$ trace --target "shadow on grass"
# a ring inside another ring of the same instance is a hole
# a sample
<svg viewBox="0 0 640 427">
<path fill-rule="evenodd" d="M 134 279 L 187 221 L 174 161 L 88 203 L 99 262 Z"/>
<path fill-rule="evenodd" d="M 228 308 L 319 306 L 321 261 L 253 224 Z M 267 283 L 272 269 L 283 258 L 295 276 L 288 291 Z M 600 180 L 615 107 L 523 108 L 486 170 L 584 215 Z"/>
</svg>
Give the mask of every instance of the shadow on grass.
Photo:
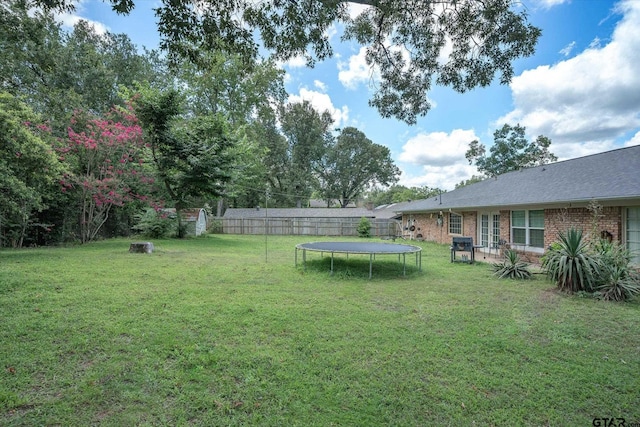
<svg viewBox="0 0 640 427">
<path fill-rule="evenodd" d="M 413 259 L 407 259 L 406 266 L 406 270 L 403 270 L 403 265 L 402 261 L 393 260 L 393 257 L 386 257 L 389 259 L 384 260 L 379 258 L 374 260 L 371 266 L 372 272 L 371 280 L 397 279 L 404 277 L 403 271 L 406 271 L 406 278 L 418 277 L 423 274 L 416 265 Z M 355 258 L 334 257 L 333 266 L 333 276 L 337 279 L 360 279 L 369 280 L 370 263 L 368 257 Z M 331 275 L 331 257 L 323 257 L 306 261 L 306 273 L 327 275 Z M 304 266 L 299 263 L 298 268 L 303 271 Z"/>
</svg>

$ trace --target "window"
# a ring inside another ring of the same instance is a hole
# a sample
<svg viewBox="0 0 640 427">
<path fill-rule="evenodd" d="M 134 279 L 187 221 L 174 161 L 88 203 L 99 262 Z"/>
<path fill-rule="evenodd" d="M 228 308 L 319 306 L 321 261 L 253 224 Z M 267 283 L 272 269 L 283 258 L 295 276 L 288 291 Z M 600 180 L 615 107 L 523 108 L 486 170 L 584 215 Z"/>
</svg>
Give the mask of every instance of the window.
<svg viewBox="0 0 640 427">
<path fill-rule="evenodd" d="M 500 215 L 493 212 L 489 212 L 485 213 L 479 213 L 480 220 L 479 229 L 479 241 L 482 246 L 488 248 L 496 248 L 499 246 L 500 236 Z"/>
<path fill-rule="evenodd" d="M 640 207 L 628 207 L 626 210 L 626 221 L 625 225 L 626 243 L 627 247 L 631 252 L 634 264 L 640 264 Z"/>
<path fill-rule="evenodd" d="M 485 247 L 489 247 L 489 215 L 487 214 L 482 214 L 481 217 L 481 223 L 480 244 Z"/>
<path fill-rule="evenodd" d="M 454 213 L 449 213 L 449 234 L 457 234 L 461 235 L 462 233 L 462 216 L 458 214 Z"/>
<path fill-rule="evenodd" d="M 481 247 L 478 251 L 489 254 L 496 253 L 496 256 L 501 246 L 500 243 L 500 214 L 497 212 L 486 211 L 484 212 L 480 211 L 476 214 L 479 219 L 477 226 L 477 241 Z"/>
<path fill-rule="evenodd" d="M 492 221 L 493 223 L 491 240 L 492 240 L 493 247 L 497 248 L 499 244 L 500 238 L 500 215 L 498 214 L 493 214 L 492 217 Z"/>
<path fill-rule="evenodd" d="M 535 248 L 544 248 L 544 210 L 522 210 L 511 212 L 511 225 L 512 243 L 519 245 L 523 245 Z"/>
</svg>

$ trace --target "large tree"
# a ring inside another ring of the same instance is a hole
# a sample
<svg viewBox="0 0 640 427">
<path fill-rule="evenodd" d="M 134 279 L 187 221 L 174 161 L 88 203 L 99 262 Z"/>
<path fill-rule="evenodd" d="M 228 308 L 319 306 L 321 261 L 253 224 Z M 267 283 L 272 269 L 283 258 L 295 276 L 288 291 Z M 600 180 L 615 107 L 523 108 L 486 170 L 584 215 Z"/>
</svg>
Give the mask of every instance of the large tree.
<svg viewBox="0 0 640 427">
<path fill-rule="evenodd" d="M 526 128 L 520 125 L 512 126 L 505 124 L 494 132 L 494 142 L 489 151 L 489 156 L 486 152 L 486 147 L 477 140 L 471 141 L 469 149 L 465 155 L 470 164 L 475 164 L 479 171 L 489 176 L 494 176 L 523 168 L 541 165 L 556 161 L 557 157 L 548 150 L 552 140 L 540 134 L 535 141 L 528 141 L 525 135 Z"/>
<path fill-rule="evenodd" d="M 55 134 L 63 138 L 66 132 L 66 126 L 74 110 L 79 109 L 101 115 L 109 111 L 113 105 L 124 104 L 118 93 L 120 85 L 132 86 L 134 81 L 152 80 L 156 78 L 151 61 L 146 55 L 139 54 L 136 47 L 125 34 L 98 34 L 92 25 L 82 20 L 75 24 L 72 32 L 65 32 L 51 13 L 29 9 L 30 2 L 26 0 L 6 0 L 0 8 L 0 87 L 16 96 L 20 96 L 38 113 L 50 120 Z"/>
<path fill-rule="evenodd" d="M 29 107 L 19 100 L 6 92 L 0 92 L 0 247 L 6 244 L 17 247 L 21 247 L 30 228 L 39 226 L 49 229 L 49 225 L 39 224 L 35 219 L 35 214 L 45 208 L 57 182 L 61 178 L 63 169 L 56 156 L 51 145 L 51 141 L 47 141 L 48 126 L 40 121 Z"/>
<path fill-rule="evenodd" d="M 234 126 L 239 126 L 259 118 L 272 119 L 276 112 L 273 107 L 283 104 L 286 97 L 286 92 L 284 88 L 284 71 L 276 66 L 273 61 L 258 61 L 250 67 L 245 67 L 238 55 L 220 52 L 203 53 L 203 60 L 199 67 L 187 62 L 182 64 L 176 71 L 179 79 L 184 82 L 190 111 L 197 115 L 223 113 Z"/>
<path fill-rule="evenodd" d="M 202 52 L 225 51 L 240 55 L 247 65 L 253 64 L 261 46 L 271 51 L 276 59 L 283 60 L 304 55 L 309 66 L 334 54 L 329 39 L 330 30 L 337 21 L 345 25 L 343 39 L 355 41 L 366 47 L 366 59 L 373 72 L 378 72 L 381 78 L 370 101 L 385 117 L 393 116 L 413 124 L 417 116 L 426 114 L 431 107 L 427 95 L 432 83 L 449 86 L 461 92 L 480 86 L 488 86 L 498 73 L 501 84 L 509 83 L 514 73 L 512 62 L 518 58 L 531 56 L 541 30 L 529 24 L 525 10 L 517 0 L 362 0 L 356 1 L 326 0 L 204 0 L 196 2 L 189 0 L 165 0 L 156 10 L 162 48 L 167 50 L 171 60 L 177 64 L 184 57 L 197 64 L 203 60 Z M 31 4 L 58 9 L 72 8 L 76 0 L 28 0 Z M 110 0 L 115 12 L 127 14 L 135 7 L 136 0 Z M 349 2 L 368 6 L 353 20 L 348 13 Z"/>
<path fill-rule="evenodd" d="M 68 171 L 61 182 L 63 192 L 73 193 L 78 206 L 80 240 L 84 243 L 94 240 L 98 235 L 115 207 L 121 206 L 147 198 L 146 183 L 150 182 L 149 177 L 145 176 L 144 159 L 144 142 L 142 138 L 142 131 L 137 119 L 130 108 L 113 108 L 104 118 L 83 112 L 76 112 L 68 129 L 68 137 L 62 140 L 57 149 L 64 163 L 68 165 Z"/>
<path fill-rule="evenodd" d="M 400 172 L 391 159 L 390 150 L 386 147 L 372 142 L 364 133 L 353 127 L 345 127 L 340 133 L 333 144 L 328 148 L 320 173 L 321 192 L 326 200 L 338 198 L 343 208 L 353 201 L 367 189 L 376 184 L 385 186 L 397 182 Z"/>
<path fill-rule="evenodd" d="M 366 199 L 367 201 L 377 206 L 387 204 L 405 202 L 409 200 L 413 200 L 426 199 L 438 195 L 444 191 L 438 188 L 425 186 L 419 187 L 408 187 L 396 184 L 390 186 L 387 188 L 374 188 L 366 194 Z"/>
<path fill-rule="evenodd" d="M 269 142 L 275 145 L 269 148 L 274 150 L 269 159 L 273 162 L 269 165 L 276 170 L 283 168 L 282 175 L 269 174 L 269 180 L 273 188 L 282 194 L 288 194 L 289 198 L 293 198 L 297 207 L 302 207 L 302 200 L 309 198 L 317 185 L 317 172 L 322 159 L 326 155 L 327 145 L 331 139 L 331 126 L 333 121 L 328 111 L 320 113 L 307 101 L 285 105 L 280 114 L 281 130 L 285 140 L 280 140 L 274 136 Z"/>
<path fill-rule="evenodd" d="M 181 116 L 183 98 L 179 92 L 173 89 L 160 91 L 147 87 L 140 87 L 139 92 L 134 98 L 135 110 L 143 128 L 146 140 L 150 147 L 154 165 L 167 193 L 178 212 L 178 219 L 180 224 L 180 211 L 188 206 L 195 199 L 213 199 L 223 194 L 225 185 L 230 180 L 233 155 L 234 138 L 225 119 L 219 115 L 204 115 L 193 118 L 185 118 Z"/>
<path fill-rule="evenodd" d="M 473 175 L 469 178 L 461 181 L 455 185 L 455 189 L 461 188 L 468 185 L 483 181 L 486 177 L 487 176 L 479 175 Z"/>
</svg>

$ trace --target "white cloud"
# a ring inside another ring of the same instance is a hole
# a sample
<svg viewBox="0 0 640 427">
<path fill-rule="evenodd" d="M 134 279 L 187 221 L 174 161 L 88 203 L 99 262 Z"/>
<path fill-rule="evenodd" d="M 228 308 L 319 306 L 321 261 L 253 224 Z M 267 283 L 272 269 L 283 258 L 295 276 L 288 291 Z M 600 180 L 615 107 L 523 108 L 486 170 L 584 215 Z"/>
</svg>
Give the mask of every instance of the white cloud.
<svg viewBox="0 0 640 427">
<path fill-rule="evenodd" d="M 83 20 L 89 23 L 94 29 L 97 34 L 102 35 L 106 34 L 109 30 L 109 28 L 101 22 L 90 20 L 81 16 L 76 13 L 63 13 L 55 15 L 56 21 L 60 22 L 64 28 L 72 29 L 79 21 Z"/>
<path fill-rule="evenodd" d="M 570 55 L 571 52 L 574 48 L 576 46 L 576 42 L 574 41 L 573 41 L 559 51 L 559 53 L 566 57 Z"/>
<path fill-rule="evenodd" d="M 339 81 L 348 89 L 356 89 L 360 83 L 365 84 L 378 77 L 366 62 L 366 47 L 361 47 L 357 55 L 352 55 L 349 59 L 348 65 L 341 61 L 338 64 L 339 71 L 338 76 Z"/>
<path fill-rule="evenodd" d="M 553 7 L 558 6 L 565 3 L 568 3 L 572 0 L 538 0 L 538 2 L 542 8 L 547 9 L 549 9 Z"/>
<path fill-rule="evenodd" d="M 473 130 L 456 129 L 449 133 L 441 132 L 421 133 L 409 139 L 403 147 L 398 159 L 402 162 L 422 166 L 422 174 L 415 176 L 404 173 L 401 179 L 401 184 L 408 186 L 421 186 L 426 185 L 450 190 L 454 188 L 456 183 L 469 178 L 474 174 L 478 173 L 475 167 L 468 164 L 465 154 L 469 147 L 469 143 L 478 138 Z"/>
<path fill-rule="evenodd" d="M 323 82 L 319 80 L 314 80 L 314 86 L 323 92 L 327 92 L 327 85 Z"/>
<path fill-rule="evenodd" d="M 456 184 L 468 179 L 473 175 L 478 173 L 475 167 L 465 164 L 459 164 L 454 167 L 434 166 L 424 166 L 421 174 L 417 175 L 409 175 L 403 172 L 400 179 L 399 184 L 409 187 L 420 187 L 425 186 L 439 188 L 443 190 L 450 191 L 454 189 Z"/>
<path fill-rule="evenodd" d="M 349 118 L 349 108 L 345 105 L 340 108 L 336 108 L 333 104 L 328 94 L 303 88 L 299 91 L 299 95 L 290 95 L 288 99 L 289 103 L 308 101 L 316 110 L 320 112 L 329 111 L 334 121 L 334 126 L 339 127 L 344 126 L 347 122 Z"/>
<path fill-rule="evenodd" d="M 354 3 L 349 3 L 348 8 L 348 13 L 351 19 L 353 19 L 357 18 L 360 14 L 372 6 Z"/>
<path fill-rule="evenodd" d="M 640 131 L 639 131 L 629 140 L 624 144 L 627 147 L 631 146 L 640 145 Z"/>
<path fill-rule="evenodd" d="M 454 129 L 451 133 L 440 132 L 426 133 L 421 133 L 409 139 L 402 148 L 402 153 L 398 156 L 401 161 L 413 164 L 433 166 L 450 166 L 463 160 L 466 164 L 465 153 L 469 147 L 469 143 L 478 138 L 473 130 Z"/>
<path fill-rule="evenodd" d="M 91 20 L 81 16 L 84 12 L 84 4 L 87 0 L 78 0 L 75 4 L 76 9 L 72 12 L 56 13 L 54 14 L 54 18 L 57 22 L 61 23 L 64 28 L 71 29 L 80 21 L 83 20 L 89 23 L 94 29 L 97 34 L 103 35 L 109 32 L 109 27 L 100 22 Z"/>
<path fill-rule="evenodd" d="M 511 86 L 515 109 L 500 119 L 496 123 L 519 123 L 527 128 L 530 136 L 545 135 L 553 141 L 552 150 L 559 157 L 575 157 L 582 154 L 591 154 L 587 150 L 601 150 L 612 148 L 616 139 L 640 128 L 640 43 L 640 2 L 629 0 L 620 4 L 620 11 L 625 14 L 616 27 L 610 42 L 602 48 L 596 46 L 587 49 L 572 58 L 551 66 L 547 65 L 528 70 L 513 79 Z M 579 146 L 581 152 L 574 152 Z"/>
<path fill-rule="evenodd" d="M 596 36 L 589 45 L 589 48 L 592 49 L 597 49 L 601 47 L 601 40 L 600 38 Z"/>
<path fill-rule="evenodd" d="M 283 63 L 283 66 L 286 66 L 290 68 L 301 68 L 306 67 L 307 63 L 305 58 L 302 56 L 296 56 Z"/>
</svg>

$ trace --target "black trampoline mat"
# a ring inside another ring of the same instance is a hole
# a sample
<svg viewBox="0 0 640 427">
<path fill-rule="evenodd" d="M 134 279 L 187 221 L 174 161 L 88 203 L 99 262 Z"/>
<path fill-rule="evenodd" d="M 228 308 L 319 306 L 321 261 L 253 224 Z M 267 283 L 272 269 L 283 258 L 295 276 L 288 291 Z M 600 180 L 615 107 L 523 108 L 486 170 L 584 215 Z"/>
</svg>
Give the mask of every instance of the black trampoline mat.
<svg viewBox="0 0 640 427">
<path fill-rule="evenodd" d="M 402 254 L 420 252 L 422 248 L 411 245 L 390 243 L 370 242 L 311 242 L 299 244 L 295 247 L 304 250 L 326 252 L 360 254 Z"/>
</svg>

